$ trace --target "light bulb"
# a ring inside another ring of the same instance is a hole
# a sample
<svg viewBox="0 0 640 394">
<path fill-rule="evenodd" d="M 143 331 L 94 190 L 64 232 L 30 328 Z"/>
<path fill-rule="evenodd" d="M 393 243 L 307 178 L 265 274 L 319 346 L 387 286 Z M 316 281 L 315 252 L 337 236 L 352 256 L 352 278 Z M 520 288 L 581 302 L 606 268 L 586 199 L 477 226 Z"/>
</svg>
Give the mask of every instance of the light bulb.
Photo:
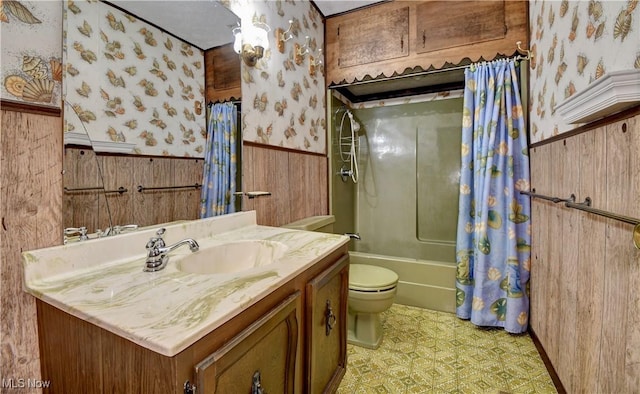
<svg viewBox="0 0 640 394">
<path fill-rule="evenodd" d="M 240 54 L 242 49 L 242 35 L 241 28 L 237 27 L 232 30 L 235 38 L 233 48 L 236 53 Z"/>
</svg>

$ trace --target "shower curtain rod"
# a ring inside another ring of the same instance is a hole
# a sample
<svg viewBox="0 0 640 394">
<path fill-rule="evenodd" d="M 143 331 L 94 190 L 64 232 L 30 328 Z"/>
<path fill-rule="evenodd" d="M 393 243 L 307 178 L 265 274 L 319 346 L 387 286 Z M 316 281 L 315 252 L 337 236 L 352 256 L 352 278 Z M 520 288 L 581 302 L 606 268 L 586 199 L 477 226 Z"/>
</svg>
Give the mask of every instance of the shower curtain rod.
<svg viewBox="0 0 640 394">
<path fill-rule="evenodd" d="M 640 225 L 640 219 L 635 218 L 614 213 L 590 207 L 592 202 L 591 197 L 587 197 L 584 202 L 576 203 L 574 194 L 573 193 L 569 199 L 563 199 L 556 197 L 551 197 L 535 193 L 535 192 L 520 191 L 520 194 L 528 195 L 532 197 L 538 198 L 551 201 L 555 203 L 564 202 L 566 207 L 584 211 L 608 218 L 634 225 Z"/>
<path fill-rule="evenodd" d="M 330 86 L 329 88 L 338 88 L 351 86 L 358 85 L 362 85 L 371 83 L 391 81 L 411 77 L 429 75 L 444 72 L 459 70 L 469 67 L 471 63 L 470 64 L 451 67 L 439 69 L 422 71 L 420 72 L 403 75 L 398 75 L 390 77 L 379 78 L 363 81 L 359 81 L 351 83 L 347 83 L 335 85 Z"/>
<path fill-rule="evenodd" d="M 207 104 L 207 106 L 210 106 L 214 104 L 221 104 L 227 102 L 229 102 L 235 105 L 241 104 L 241 100 L 237 100 L 223 101 L 218 101 L 214 102 L 210 100 Z"/>
<path fill-rule="evenodd" d="M 345 83 L 331 86 L 328 88 L 338 88 L 357 85 L 362 85 L 370 83 L 391 81 L 404 78 L 428 75 L 464 69 L 476 64 L 483 63 L 481 62 L 473 62 L 468 64 L 432 70 L 426 70 L 419 72 L 402 75 L 391 76 L 391 77 L 378 78 L 365 81 L 359 81 L 351 83 Z M 501 59 L 510 59 L 512 58 L 517 61 L 522 60 L 533 60 L 533 54 L 529 49 L 525 49 L 521 47 L 522 42 L 517 40 L 516 45 L 518 55 L 507 56 Z M 496 60 L 501 60 L 499 59 L 493 59 Z"/>
<path fill-rule="evenodd" d="M 530 60 L 531 56 L 517 55 L 511 56 L 489 61 L 483 61 L 439 69 L 429 70 L 402 75 L 398 75 L 390 77 L 379 78 L 363 81 L 359 81 L 351 83 L 346 83 L 330 86 L 329 89 L 339 88 L 357 85 L 363 85 L 371 83 L 392 81 L 395 80 L 412 77 L 430 75 L 440 73 L 466 69 L 477 64 L 485 63 L 489 63 L 493 61 L 505 59 L 513 59 L 517 61 L 524 60 Z"/>
</svg>

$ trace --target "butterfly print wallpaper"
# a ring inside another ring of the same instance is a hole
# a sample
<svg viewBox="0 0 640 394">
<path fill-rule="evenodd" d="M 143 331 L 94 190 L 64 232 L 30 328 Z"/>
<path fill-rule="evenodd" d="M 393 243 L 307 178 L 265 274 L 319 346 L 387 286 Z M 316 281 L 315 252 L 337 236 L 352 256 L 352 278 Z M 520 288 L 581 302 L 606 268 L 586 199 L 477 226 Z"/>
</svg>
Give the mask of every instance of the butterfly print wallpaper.
<svg viewBox="0 0 640 394">
<path fill-rule="evenodd" d="M 0 1 L 0 23 L 2 55 L 2 65 L 0 73 L 2 82 L 0 98 L 7 100 L 33 105 L 59 108 L 61 104 L 61 92 L 62 70 L 61 58 L 62 10 L 61 2 L 55 1 Z"/>
<path fill-rule="evenodd" d="M 590 83 L 612 71 L 640 69 L 640 13 L 637 0 L 613 1 L 600 0 L 578 1 L 536 0 L 530 2 L 530 45 L 535 57 L 530 69 L 530 142 L 534 143 L 573 129 L 578 126 L 565 124 L 560 114 L 555 111 L 556 107 L 569 97 L 587 88 Z"/>
<path fill-rule="evenodd" d="M 242 26 L 257 20 L 267 23 L 271 29 L 269 33 L 270 46 L 255 67 L 248 67 L 243 63 L 241 67 L 242 101 L 242 127 L 244 140 L 262 144 L 278 146 L 315 153 L 326 153 L 326 141 L 325 104 L 326 100 L 324 71 L 322 66 L 310 67 L 310 58 L 325 60 L 318 50 L 324 46 L 324 26 L 321 15 L 309 1 L 298 1 L 232 0 L 224 2 L 241 20 Z M 286 31 L 289 27 L 289 20 L 292 20 L 291 39 L 285 42 L 281 52 L 277 46 L 276 29 Z M 308 36 L 309 53 L 302 57 L 296 51 L 296 44 L 303 47 Z"/>
<path fill-rule="evenodd" d="M 64 87 L 65 107 L 65 131 L 82 131 L 85 127 L 93 141 L 108 141 L 135 144 L 132 154 L 162 156 L 202 157 L 206 141 L 205 110 L 197 111 L 197 102 L 204 103 L 204 55 L 202 51 L 130 15 L 101 2 L 70 0 L 64 2 L 64 27 L 63 56 L 66 73 Z"/>
</svg>

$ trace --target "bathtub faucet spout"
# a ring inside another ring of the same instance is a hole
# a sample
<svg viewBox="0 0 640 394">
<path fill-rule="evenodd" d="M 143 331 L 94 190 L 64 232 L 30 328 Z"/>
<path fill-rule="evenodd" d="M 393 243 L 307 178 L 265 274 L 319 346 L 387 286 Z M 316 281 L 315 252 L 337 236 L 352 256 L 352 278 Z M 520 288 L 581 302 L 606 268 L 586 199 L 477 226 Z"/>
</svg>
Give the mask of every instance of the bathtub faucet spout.
<svg viewBox="0 0 640 394">
<path fill-rule="evenodd" d="M 359 233 L 346 233 L 343 235 L 345 235 L 351 238 L 352 239 L 357 240 L 361 240 Z"/>
</svg>

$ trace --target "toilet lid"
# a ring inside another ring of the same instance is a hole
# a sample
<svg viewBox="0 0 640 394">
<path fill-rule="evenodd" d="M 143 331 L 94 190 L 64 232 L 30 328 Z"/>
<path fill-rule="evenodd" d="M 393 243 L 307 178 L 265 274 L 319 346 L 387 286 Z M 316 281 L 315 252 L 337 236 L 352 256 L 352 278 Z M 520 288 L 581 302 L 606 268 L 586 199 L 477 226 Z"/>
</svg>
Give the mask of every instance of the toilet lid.
<svg viewBox="0 0 640 394">
<path fill-rule="evenodd" d="M 371 265 L 355 264 L 351 264 L 349 268 L 349 288 L 352 290 L 368 291 L 375 290 L 384 290 L 395 287 L 398 281 L 398 276 L 394 271 L 381 267 Z"/>
</svg>

